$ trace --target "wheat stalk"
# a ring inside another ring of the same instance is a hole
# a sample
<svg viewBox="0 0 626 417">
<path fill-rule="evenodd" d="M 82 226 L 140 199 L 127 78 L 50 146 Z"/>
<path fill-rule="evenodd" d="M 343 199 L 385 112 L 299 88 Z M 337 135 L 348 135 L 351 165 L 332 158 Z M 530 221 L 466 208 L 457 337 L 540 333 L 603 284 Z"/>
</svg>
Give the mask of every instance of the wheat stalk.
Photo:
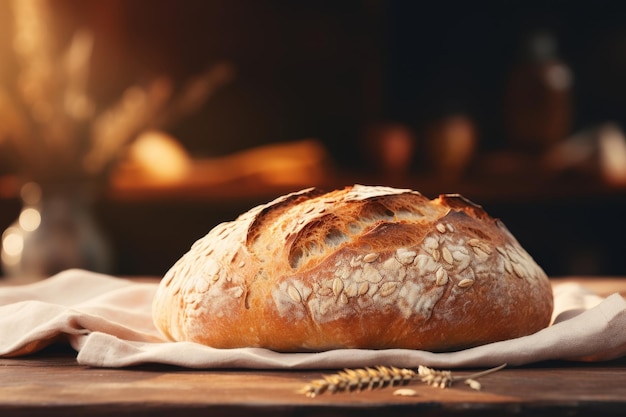
<svg viewBox="0 0 626 417">
<path fill-rule="evenodd" d="M 298 391 L 312 398 L 327 392 L 331 393 L 360 391 L 366 389 L 370 390 L 378 388 L 398 386 L 407 384 L 418 379 L 422 382 L 434 387 L 445 388 L 452 386 L 456 382 L 462 380 L 472 389 L 480 390 L 481 386 L 477 379 L 502 369 L 507 365 L 503 365 L 466 376 L 454 376 L 450 370 L 438 370 L 420 365 L 416 371 L 411 369 L 382 366 L 353 369 L 345 369 L 335 374 L 325 375 L 320 379 L 313 380 Z"/>
</svg>

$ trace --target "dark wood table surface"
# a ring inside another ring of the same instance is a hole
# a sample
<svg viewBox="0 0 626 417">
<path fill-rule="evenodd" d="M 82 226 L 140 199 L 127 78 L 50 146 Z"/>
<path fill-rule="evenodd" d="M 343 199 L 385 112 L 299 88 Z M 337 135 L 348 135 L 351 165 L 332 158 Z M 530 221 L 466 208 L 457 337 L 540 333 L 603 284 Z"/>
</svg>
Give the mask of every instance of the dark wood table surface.
<svg viewBox="0 0 626 417">
<path fill-rule="evenodd" d="M 298 392 L 306 383 L 321 376 L 324 371 L 195 370 L 159 365 L 149 365 L 120 369 L 91 368 L 77 364 L 74 351 L 64 345 L 55 345 L 32 356 L 0 359 L 0 417 L 34 415 L 57 416 L 83 415 L 93 416 L 110 415 L 157 416 L 175 413 L 186 416 L 204 415 L 333 416 L 342 415 L 375 416 L 432 416 L 447 415 L 480 416 L 524 415 L 543 416 L 626 416 L 626 357 L 607 362 L 587 363 L 561 361 L 545 362 L 523 367 L 509 367 L 481 379 L 482 390 L 476 392 L 461 382 L 443 390 L 416 381 L 407 386 L 416 392 L 415 396 L 402 397 L 393 395 L 397 387 L 350 393 L 324 394 L 311 399 Z M 626 293 L 626 278 L 570 279 L 587 284 L 602 295 L 614 292 Z M 472 370 L 454 370 L 460 376 Z"/>
</svg>

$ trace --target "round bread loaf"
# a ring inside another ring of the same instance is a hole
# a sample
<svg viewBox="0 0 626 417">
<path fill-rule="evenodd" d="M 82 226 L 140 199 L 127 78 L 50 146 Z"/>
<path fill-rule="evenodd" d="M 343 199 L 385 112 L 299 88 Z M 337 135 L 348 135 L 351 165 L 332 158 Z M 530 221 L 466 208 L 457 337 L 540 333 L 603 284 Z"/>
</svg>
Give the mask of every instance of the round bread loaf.
<svg viewBox="0 0 626 417">
<path fill-rule="evenodd" d="M 500 221 L 492 218 L 480 207 L 458 195 L 443 195 L 433 201 L 413 190 L 356 185 L 327 193 L 311 188 L 283 196 L 267 204 L 255 207 L 233 221 L 220 224 L 199 240 L 163 277 L 153 303 L 153 315 L 156 326 L 171 340 L 196 342 L 218 348 L 263 347 L 279 351 L 318 351 L 339 348 L 405 348 L 435 351 L 449 351 L 531 334 L 547 326 L 550 322 L 553 305 L 552 291 L 547 276 Z"/>
</svg>

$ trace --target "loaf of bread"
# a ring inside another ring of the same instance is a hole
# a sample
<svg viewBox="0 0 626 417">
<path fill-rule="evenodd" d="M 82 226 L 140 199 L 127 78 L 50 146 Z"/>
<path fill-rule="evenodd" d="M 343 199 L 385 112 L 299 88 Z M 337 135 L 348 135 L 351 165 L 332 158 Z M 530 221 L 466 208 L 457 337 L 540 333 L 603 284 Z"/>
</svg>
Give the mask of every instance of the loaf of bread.
<svg viewBox="0 0 626 417">
<path fill-rule="evenodd" d="M 442 195 L 432 201 L 416 191 L 386 187 L 356 185 L 327 193 L 312 188 L 292 193 L 250 210 L 233 221 L 220 224 L 199 240 L 164 276 L 154 299 L 153 314 L 156 326 L 171 340 L 196 342 L 218 348 L 263 347 L 279 351 L 319 351 L 340 348 L 405 348 L 435 351 L 450 351 L 531 334 L 547 326 L 550 322 L 553 305 L 551 286 L 546 275 L 501 222 L 490 217 L 482 208 L 459 195 Z"/>
</svg>

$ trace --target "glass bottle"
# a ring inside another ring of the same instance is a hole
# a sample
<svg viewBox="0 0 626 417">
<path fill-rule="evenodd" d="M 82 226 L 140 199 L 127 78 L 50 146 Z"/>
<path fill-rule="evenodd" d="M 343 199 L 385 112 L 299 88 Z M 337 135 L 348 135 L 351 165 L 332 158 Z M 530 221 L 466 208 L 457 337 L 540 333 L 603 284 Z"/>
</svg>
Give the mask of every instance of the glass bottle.
<svg viewBox="0 0 626 417">
<path fill-rule="evenodd" d="M 556 38 L 548 32 L 538 31 L 530 35 L 525 43 L 521 59 L 514 68 L 509 81 L 505 105 L 505 118 L 506 128 L 512 149 L 532 153 L 542 153 L 556 143 L 565 139 L 569 135 L 572 121 L 572 93 L 573 75 L 571 69 L 558 55 Z"/>
</svg>

